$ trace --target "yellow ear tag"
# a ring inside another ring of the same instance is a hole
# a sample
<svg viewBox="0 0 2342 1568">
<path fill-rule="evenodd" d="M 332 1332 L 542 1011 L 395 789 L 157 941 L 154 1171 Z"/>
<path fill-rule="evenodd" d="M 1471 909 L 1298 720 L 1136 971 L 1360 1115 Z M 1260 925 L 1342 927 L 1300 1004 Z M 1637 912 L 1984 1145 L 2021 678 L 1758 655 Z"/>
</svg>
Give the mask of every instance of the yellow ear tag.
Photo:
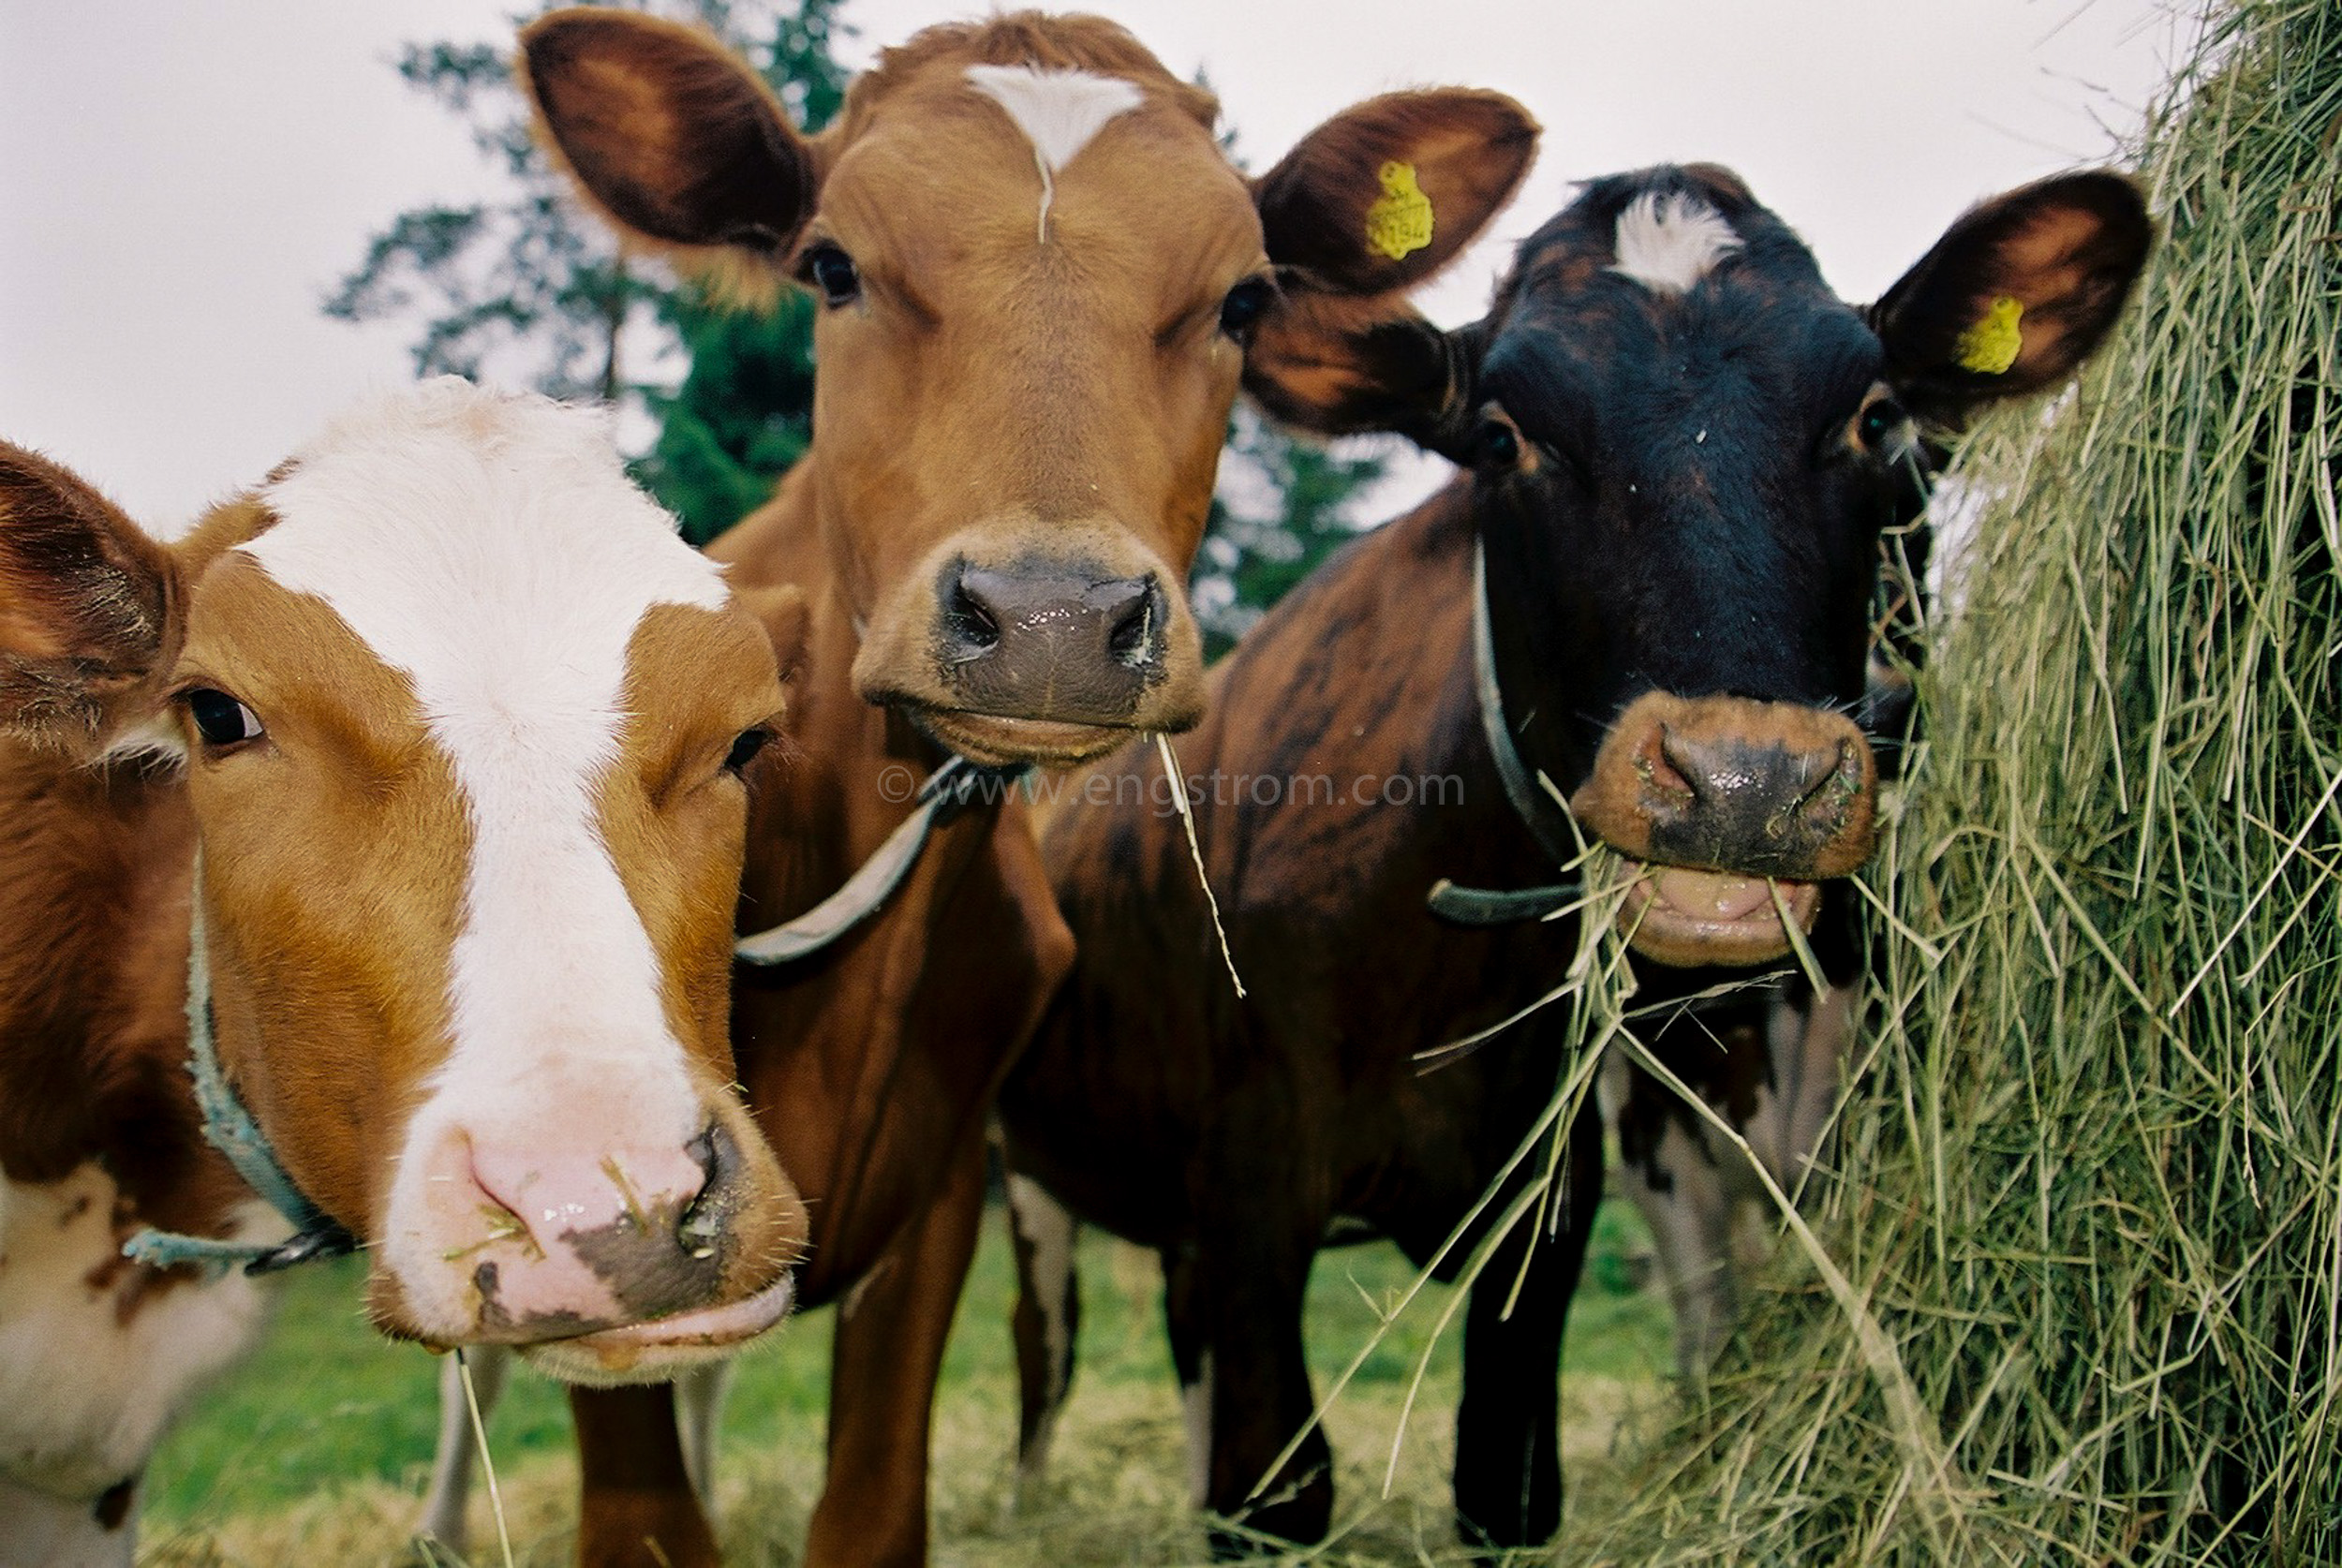
<svg viewBox="0 0 2342 1568">
<path fill-rule="evenodd" d="M 1366 212 L 1365 236 L 1371 248 L 1394 261 L 1430 244 L 1435 220 L 1430 200 L 1416 183 L 1416 172 L 1413 164 L 1392 161 L 1383 164 L 1377 173 L 1385 193 Z"/>
<path fill-rule="evenodd" d="M 2021 320 L 2023 307 L 2017 299 L 2005 295 L 1996 297 L 1981 318 L 1962 334 L 1956 345 L 1956 362 L 1962 368 L 1978 373 L 1996 376 L 2007 372 L 2015 362 L 2022 348 Z"/>
</svg>

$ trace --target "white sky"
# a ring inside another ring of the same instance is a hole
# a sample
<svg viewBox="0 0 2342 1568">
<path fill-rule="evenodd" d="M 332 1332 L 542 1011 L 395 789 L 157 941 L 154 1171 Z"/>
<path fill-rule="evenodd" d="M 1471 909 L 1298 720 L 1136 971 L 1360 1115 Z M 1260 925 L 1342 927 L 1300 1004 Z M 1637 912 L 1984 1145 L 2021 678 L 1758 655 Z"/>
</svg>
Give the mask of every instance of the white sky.
<svg viewBox="0 0 2342 1568">
<path fill-rule="evenodd" d="M 406 327 L 355 328 L 321 318 L 316 306 L 396 210 L 480 192 L 489 178 L 454 120 L 400 83 L 389 65 L 402 40 L 510 38 L 509 7 L 487 0 L 0 0 L 0 436 L 46 451 L 106 489 L 149 525 L 168 529 L 273 466 L 344 402 L 408 376 Z M 1347 102 L 1397 86 L 1451 82 L 1507 90 L 1545 123 L 1544 151 L 1525 194 L 1426 304 L 1446 325 L 1476 317 L 1506 250 L 1564 201 L 1569 180 L 1668 159 L 1729 163 L 1814 245 L 1831 280 L 1852 299 L 1875 296 L 1975 198 L 2104 155 L 2136 122 L 2185 42 L 2182 23 L 2156 0 L 1095 0 L 1182 75 L 1205 69 L 1256 170 Z M 980 8 L 962 0 L 848 0 L 857 59 L 928 22 Z"/>
</svg>

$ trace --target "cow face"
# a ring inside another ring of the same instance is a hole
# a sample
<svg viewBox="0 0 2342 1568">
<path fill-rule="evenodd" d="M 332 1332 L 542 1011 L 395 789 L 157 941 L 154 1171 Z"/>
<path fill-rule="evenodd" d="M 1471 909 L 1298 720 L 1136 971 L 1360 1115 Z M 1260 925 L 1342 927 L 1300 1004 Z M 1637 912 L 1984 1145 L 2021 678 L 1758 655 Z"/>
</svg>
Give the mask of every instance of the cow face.
<svg viewBox="0 0 2342 1568">
<path fill-rule="evenodd" d="M 863 635 L 852 676 L 862 697 L 907 711 L 946 746 L 980 762 L 1073 762 L 1117 745 L 1135 730 L 1182 730 L 1200 716 L 1202 658 L 1183 581 L 1203 527 L 1246 342 L 1295 293 L 1369 298 L 1419 284 L 1474 236 L 1526 171 L 1536 127 L 1515 104 L 1492 94 L 1394 94 L 1330 121 L 1255 188 L 1214 142 L 1211 97 L 1172 78 L 1124 31 L 1095 18 L 1012 17 L 925 32 L 855 83 L 836 126 L 801 139 L 756 75 L 690 29 L 617 11 L 559 11 L 525 32 L 523 72 L 549 139 L 590 198 L 627 233 L 689 264 L 794 280 L 822 300 L 810 484 L 825 541 Z"/>
<path fill-rule="evenodd" d="M 180 544 L 156 546 L 74 478 L 11 448 L 0 459 L 0 724 L 64 746 L 149 746 L 179 759 L 201 843 L 200 884 L 219 1052 L 230 1076 L 301 1190 L 369 1246 L 372 1314 L 387 1332 L 440 1345 L 512 1342 L 558 1376 L 591 1381 L 662 1375 L 778 1322 L 807 1227 L 801 1204 L 734 1093 L 726 1026 L 732 916 L 746 833 L 743 767 L 780 704 L 772 643 L 658 510 L 626 481 L 600 420 L 538 399 L 497 397 L 447 379 L 348 415 L 254 492 L 215 510 Z"/>
<path fill-rule="evenodd" d="M 1468 464 L 1488 570 L 1497 662 L 1522 752 L 1562 790 L 1580 825 L 1654 874 L 1639 879 L 1623 915 L 1644 954 L 1672 964 L 1762 962 L 1786 951 L 1776 897 L 1809 928 L 1821 901 L 1815 880 L 1850 875 L 1873 851 L 1876 765 L 1852 714 L 1862 706 L 1881 530 L 1918 514 L 1933 451 L 1979 403 L 2034 392 L 2062 379 L 2098 344 L 2142 264 L 2152 231 L 2135 188 L 2110 173 L 2072 175 L 2014 192 L 1970 213 L 1869 313 L 1834 297 L 1801 241 L 1726 170 L 1696 165 L 1598 180 L 1524 244 L 1489 318 L 1447 338 L 1401 318 L 1341 335 L 1341 383 L 1275 373 L 1285 359 L 1328 356 L 1324 335 L 1261 354 L 1265 400 L 1323 429 L 1390 423 Z"/>
</svg>

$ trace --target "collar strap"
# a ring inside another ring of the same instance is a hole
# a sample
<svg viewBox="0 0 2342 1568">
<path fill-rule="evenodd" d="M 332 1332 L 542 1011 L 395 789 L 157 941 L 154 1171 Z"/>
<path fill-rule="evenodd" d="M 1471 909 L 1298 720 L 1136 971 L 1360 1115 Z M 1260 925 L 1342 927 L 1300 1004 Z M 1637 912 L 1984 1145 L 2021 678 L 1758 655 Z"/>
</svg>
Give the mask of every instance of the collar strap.
<svg viewBox="0 0 2342 1568">
<path fill-rule="evenodd" d="M 192 1263 L 221 1268 L 240 1264 L 247 1275 L 263 1275 L 315 1259 L 342 1256 L 357 1250 L 357 1238 L 304 1194 L 275 1157 L 264 1133 L 235 1094 L 219 1063 L 215 1047 L 199 854 L 192 901 L 187 1004 L 190 1066 L 205 1138 L 229 1160 L 237 1174 L 293 1228 L 294 1235 L 276 1243 L 243 1242 L 142 1228 L 124 1245 L 124 1255 L 158 1269 Z"/>
<path fill-rule="evenodd" d="M 916 807 L 837 891 L 809 910 L 779 925 L 738 939 L 734 951 L 739 961 L 757 967 L 780 967 L 823 951 L 873 915 L 909 875 L 933 828 L 946 822 L 971 805 L 995 802 L 1031 771 L 1030 763 L 990 768 L 954 754 L 920 786 Z"/>
<path fill-rule="evenodd" d="M 1475 689 L 1483 733 L 1509 804 L 1536 843 L 1558 868 L 1577 860 L 1576 833 L 1565 810 L 1550 796 L 1549 788 L 1520 755 L 1505 713 L 1496 668 L 1487 583 L 1484 542 L 1475 536 L 1473 648 Z M 1431 912 L 1453 923 L 1470 925 L 1503 925 L 1549 917 L 1578 898 L 1580 885 L 1574 881 L 1518 890 L 1488 890 L 1460 887 L 1443 878 L 1426 895 Z"/>
</svg>

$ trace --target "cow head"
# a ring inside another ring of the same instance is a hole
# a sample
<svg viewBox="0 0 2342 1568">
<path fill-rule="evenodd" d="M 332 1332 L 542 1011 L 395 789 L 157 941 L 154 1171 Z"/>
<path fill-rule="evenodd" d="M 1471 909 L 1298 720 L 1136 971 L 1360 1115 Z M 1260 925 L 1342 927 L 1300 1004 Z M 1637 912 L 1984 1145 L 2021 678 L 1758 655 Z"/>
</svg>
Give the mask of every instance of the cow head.
<svg viewBox="0 0 2342 1568">
<path fill-rule="evenodd" d="M 797 134 L 762 80 L 698 32 L 635 14 L 585 9 L 557 12 L 525 31 L 523 71 L 547 136 L 586 193 L 623 232 L 691 265 L 798 282 L 820 297 L 811 485 L 825 542 L 864 635 L 852 675 L 863 697 L 908 711 L 945 745 L 977 761 L 1072 762 L 1140 732 L 1186 729 L 1201 714 L 1201 654 L 1183 584 L 1205 523 L 1245 346 L 1261 325 L 1304 299 L 1374 300 L 1418 285 L 1468 244 L 1516 186 L 1534 151 L 1536 126 L 1509 98 L 1460 90 L 1389 95 L 1336 116 L 1256 185 L 1238 174 L 1214 139 L 1212 97 L 1173 78 L 1122 29 L 1096 18 L 1021 14 L 924 32 L 854 83 L 837 124 L 810 140 Z"/>
<path fill-rule="evenodd" d="M 1465 465 L 1488 566 L 1492 632 L 1506 703 L 1523 754 L 1562 790 L 1581 827 L 1645 867 L 1623 915 L 1645 955 L 1672 964 L 1760 962 L 1786 951 L 1772 885 L 1809 928 L 1820 900 L 1815 882 L 1858 870 L 1874 848 L 1876 762 L 1860 727 L 1882 529 L 1917 516 L 1938 444 L 1979 405 L 2054 387 L 2099 344 L 2142 267 L 2153 233 L 2137 189 L 2121 176 L 2095 171 L 2049 180 L 1993 200 L 1966 214 L 1874 308 L 1839 301 L 1795 234 L 1726 170 L 1694 165 L 1599 179 L 1524 244 L 1487 318 L 1449 335 L 1406 315 L 1265 325 L 1250 382 L 1272 410 L 1322 430 L 1395 427 Z"/>
<path fill-rule="evenodd" d="M 257 490 L 216 508 L 181 542 L 154 543 L 84 483 L 27 452 L 0 447 L 0 731 L 77 749 L 142 746 L 177 760 L 196 821 L 218 1052 L 230 1079 L 303 1192 L 368 1245 L 372 1313 L 386 1332 L 439 1345 L 511 1342 L 557 1376 L 586 1382 L 656 1376 L 778 1322 L 807 1228 L 803 1206 L 731 1087 L 727 979 L 748 795 L 738 776 L 781 703 L 771 642 L 660 510 L 627 481 L 600 419 L 538 399 L 494 396 L 450 378 L 347 415 Z"/>
</svg>

